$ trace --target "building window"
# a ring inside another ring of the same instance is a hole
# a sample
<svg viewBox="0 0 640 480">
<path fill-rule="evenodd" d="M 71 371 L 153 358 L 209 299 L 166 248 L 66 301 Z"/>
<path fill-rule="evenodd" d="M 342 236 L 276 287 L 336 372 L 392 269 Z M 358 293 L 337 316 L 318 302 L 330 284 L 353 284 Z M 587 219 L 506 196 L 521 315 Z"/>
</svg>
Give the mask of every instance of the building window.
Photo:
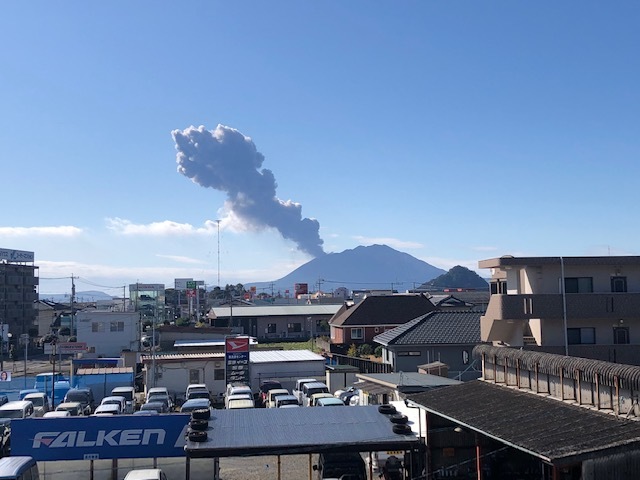
<svg viewBox="0 0 640 480">
<path fill-rule="evenodd" d="M 110 322 L 110 332 L 124 332 L 124 322 Z"/>
<path fill-rule="evenodd" d="M 565 293 L 593 293 L 593 281 L 592 277 L 565 277 Z"/>
<path fill-rule="evenodd" d="M 613 331 L 614 337 L 614 344 L 629 344 L 629 327 L 614 327 Z"/>
<path fill-rule="evenodd" d="M 91 325 L 92 331 L 93 333 L 97 333 L 104 332 L 104 324 L 101 322 L 92 322 Z"/>
<path fill-rule="evenodd" d="M 421 352 L 417 351 L 406 351 L 402 352 L 397 352 L 397 355 L 400 356 L 420 356 L 421 354 Z"/>
<path fill-rule="evenodd" d="M 567 328 L 567 340 L 568 344 L 574 345 L 583 344 L 595 344 L 595 328 L 588 327 L 586 328 Z"/>
<path fill-rule="evenodd" d="M 302 324 L 300 323 L 288 323 L 287 328 L 287 332 L 290 333 L 298 333 L 302 331 Z"/>
<path fill-rule="evenodd" d="M 277 331 L 277 324 L 273 323 L 269 323 L 267 326 L 267 330 L 266 333 L 269 334 L 275 334 Z"/>
<path fill-rule="evenodd" d="M 627 278 L 620 276 L 611 277 L 611 291 L 614 293 L 627 293 Z"/>
<path fill-rule="evenodd" d="M 495 281 L 492 281 L 490 285 L 491 288 L 490 293 L 493 294 L 506 294 L 507 292 L 507 285 L 505 280 L 499 280 Z"/>
<path fill-rule="evenodd" d="M 189 372 L 189 383 L 192 384 L 199 384 L 200 382 L 200 373 L 199 369 L 190 369 Z"/>
<path fill-rule="evenodd" d="M 222 369 L 214 369 L 214 380 L 225 380 L 225 369 L 221 368 Z"/>
<path fill-rule="evenodd" d="M 356 340 L 360 340 L 364 338 L 363 328 L 351 328 L 351 339 Z"/>
</svg>

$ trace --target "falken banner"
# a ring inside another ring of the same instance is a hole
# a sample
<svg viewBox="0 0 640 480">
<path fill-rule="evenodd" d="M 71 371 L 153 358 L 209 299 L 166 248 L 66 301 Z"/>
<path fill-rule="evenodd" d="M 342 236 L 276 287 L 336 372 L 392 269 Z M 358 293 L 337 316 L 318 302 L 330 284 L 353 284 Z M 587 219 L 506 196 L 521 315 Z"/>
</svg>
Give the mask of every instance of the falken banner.
<svg viewBox="0 0 640 480">
<path fill-rule="evenodd" d="M 37 461 L 110 459 L 119 458 L 153 458 L 185 456 L 184 448 L 190 415 L 186 414 L 166 414 L 168 415 L 148 416 L 128 415 L 104 417 L 76 417 L 15 419 L 11 421 L 11 455 L 24 455 L 33 457 Z"/>
<path fill-rule="evenodd" d="M 226 379 L 226 383 L 240 383 L 250 385 L 249 359 L 250 339 L 248 336 L 239 336 L 235 337 L 226 337 L 225 340 Z"/>
</svg>

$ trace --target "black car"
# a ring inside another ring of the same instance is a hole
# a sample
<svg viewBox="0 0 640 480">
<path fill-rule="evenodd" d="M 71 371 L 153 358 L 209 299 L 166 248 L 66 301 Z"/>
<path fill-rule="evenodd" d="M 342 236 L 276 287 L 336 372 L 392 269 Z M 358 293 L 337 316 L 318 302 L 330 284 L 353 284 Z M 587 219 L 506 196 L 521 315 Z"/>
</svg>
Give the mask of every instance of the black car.
<svg viewBox="0 0 640 480">
<path fill-rule="evenodd" d="M 93 394 L 91 388 L 74 388 L 67 391 L 62 403 L 77 402 L 82 404 L 84 415 L 91 415 L 95 409 L 95 402 Z"/>
<path fill-rule="evenodd" d="M 337 478 L 347 480 L 367 480 L 367 475 L 365 463 L 361 455 L 357 452 L 339 452 L 334 453 L 323 453 L 319 455 L 318 464 L 313 466 L 313 469 L 318 472 L 317 479 L 319 480 L 332 478 L 333 479 Z"/>
<path fill-rule="evenodd" d="M 266 401 L 268 396 L 268 392 L 273 389 L 281 389 L 282 387 L 281 382 L 274 380 L 264 380 L 260 385 L 259 389 L 258 406 L 262 407 L 266 406 Z"/>
</svg>

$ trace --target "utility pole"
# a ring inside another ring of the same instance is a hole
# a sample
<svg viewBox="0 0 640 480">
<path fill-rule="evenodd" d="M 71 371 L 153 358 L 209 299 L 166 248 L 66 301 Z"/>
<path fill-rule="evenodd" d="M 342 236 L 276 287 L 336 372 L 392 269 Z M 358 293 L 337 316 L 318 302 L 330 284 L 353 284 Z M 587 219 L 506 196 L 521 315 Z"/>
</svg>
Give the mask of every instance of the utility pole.
<svg viewBox="0 0 640 480">
<path fill-rule="evenodd" d="M 220 220 L 216 220 L 217 224 L 217 262 L 218 266 L 217 277 L 217 284 L 220 288 Z"/>
<path fill-rule="evenodd" d="M 70 301 L 71 315 L 70 336 L 74 336 L 74 318 L 75 314 L 74 310 L 75 294 L 75 289 L 74 278 L 73 273 L 71 277 L 72 285 Z"/>
</svg>

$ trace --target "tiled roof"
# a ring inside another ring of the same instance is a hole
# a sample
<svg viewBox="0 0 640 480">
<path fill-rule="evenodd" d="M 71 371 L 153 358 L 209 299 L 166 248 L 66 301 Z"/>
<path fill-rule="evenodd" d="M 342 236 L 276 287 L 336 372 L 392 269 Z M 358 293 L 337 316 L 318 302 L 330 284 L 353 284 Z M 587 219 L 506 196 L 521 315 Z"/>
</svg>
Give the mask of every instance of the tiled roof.
<svg viewBox="0 0 640 480">
<path fill-rule="evenodd" d="M 626 419 L 531 393 L 478 380 L 476 380 L 408 396 L 410 400 L 421 405 L 429 412 L 447 418 L 463 427 L 493 438 L 547 461 L 567 463 L 574 459 L 584 459 L 602 456 L 606 450 L 610 453 L 631 448 L 640 449 L 640 422 Z"/>
<path fill-rule="evenodd" d="M 435 307 L 425 295 L 419 294 L 401 295 L 369 296 L 351 308 L 342 308 L 329 322 L 332 326 L 379 325 L 399 325 L 435 309 Z"/>
<path fill-rule="evenodd" d="M 434 311 L 416 318 L 404 324 L 380 334 L 374 337 L 374 341 L 383 345 L 412 345 L 435 344 L 477 344 L 481 342 L 480 327 L 480 317 L 485 312 L 477 311 Z"/>
</svg>

